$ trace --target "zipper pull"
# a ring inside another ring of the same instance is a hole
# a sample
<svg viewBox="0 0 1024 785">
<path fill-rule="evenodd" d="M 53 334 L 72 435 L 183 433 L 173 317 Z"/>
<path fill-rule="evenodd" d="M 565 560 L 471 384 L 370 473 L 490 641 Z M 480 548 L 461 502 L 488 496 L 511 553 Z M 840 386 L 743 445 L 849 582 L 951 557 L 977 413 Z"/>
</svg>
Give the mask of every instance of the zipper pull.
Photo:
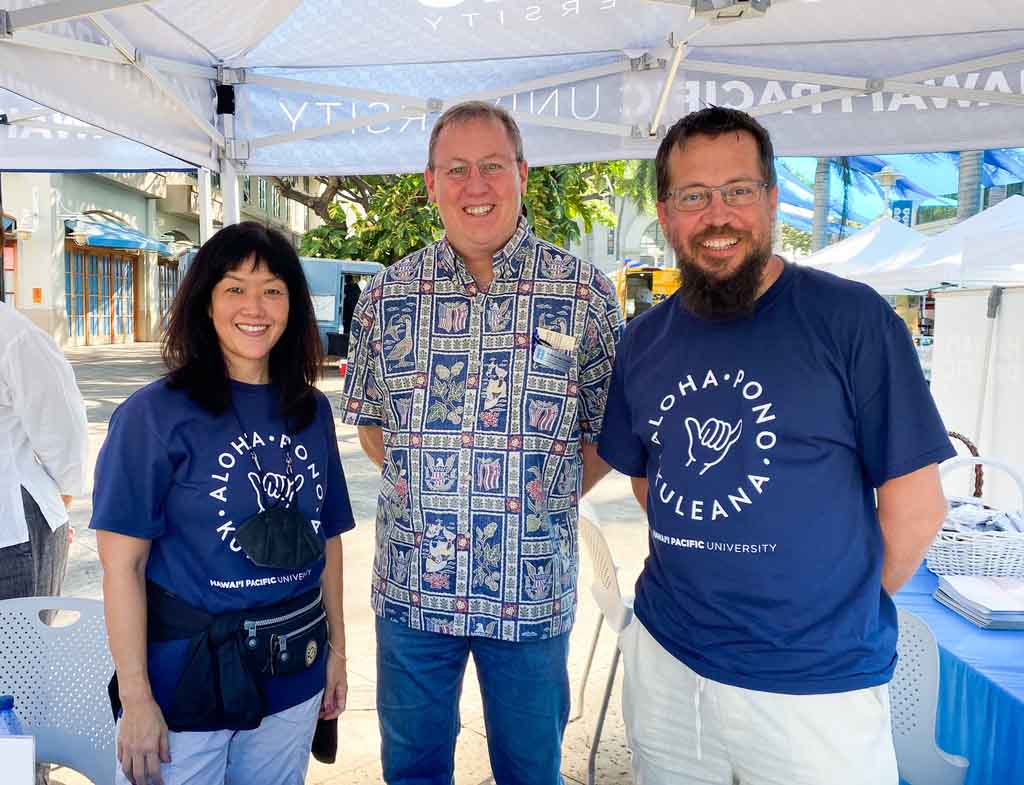
<svg viewBox="0 0 1024 785">
<path fill-rule="evenodd" d="M 256 649 L 258 642 L 256 635 L 257 623 L 252 621 L 246 621 L 242 624 L 248 633 L 248 637 L 246 643 L 248 649 L 252 651 Z"/>
</svg>

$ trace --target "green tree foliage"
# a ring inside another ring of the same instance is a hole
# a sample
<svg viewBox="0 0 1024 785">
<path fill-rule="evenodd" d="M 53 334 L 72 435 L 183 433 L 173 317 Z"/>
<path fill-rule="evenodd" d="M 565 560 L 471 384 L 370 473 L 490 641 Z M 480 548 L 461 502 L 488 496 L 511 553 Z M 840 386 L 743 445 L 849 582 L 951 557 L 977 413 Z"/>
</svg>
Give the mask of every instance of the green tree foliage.
<svg viewBox="0 0 1024 785">
<path fill-rule="evenodd" d="M 655 160 L 650 159 L 609 162 L 613 178 L 613 191 L 617 197 L 616 226 L 621 224 L 627 202 L 633 202 L 641 214 L 656 215 L 657 192 Z M 622 232 L 616 232 L 615 241 L 615 256 L 622 259 Z"/>
<path fill-rule="evenodd" d="M 580 241 L 580 222 L 585 233 L 590 233 L 595 222 L 610 226 L 615 226 L 615 217 L 609 206 L 607 197 L 613 192 L 614 175 L 611 164 L 604 162 L 540 167 L 530 171 L 525 202 L 532 227 L 538 236 L 562 247 L 568 247 L 570 241 Z"/>
<path fill-rule="evenodd" d="M 805 254 L 810 254 L 812 245 L 810 233 L 802 231 L 791 226 L 783 224 L 781 229 L 782 241 L 782 250 L 799 251 Z"/>
<path fill-rule="evenodd" d="M 356 207 L 346 211 L 336 199 L 324 205 L 322 195 L 295 199 L 315 210 L 326 223 L 306 233 L 300 248 L 302 255 L 326 258 L 358 258 L 390 264 L 441 236 L 443 228 L 436 210 L 428 201 L 423 176 L 411 174 L 370 178 L 326 178 L 335 192 L 335 198 L 345 198 Z M 614 227 L 615 217 L 608 204 L 608 198 L 618 186 L 624 162 L 599 162 L 582 164 L 541 167 L 530 170 L 525 204 L 531 224 L 538 236 L 564 247 L 581 237 L 579 221 L 588 233 L 595 222 Z M 347 180 L 359 180 L 358 200 L 346 198 L 357 189 L 344 187 Z"/>
</svg>

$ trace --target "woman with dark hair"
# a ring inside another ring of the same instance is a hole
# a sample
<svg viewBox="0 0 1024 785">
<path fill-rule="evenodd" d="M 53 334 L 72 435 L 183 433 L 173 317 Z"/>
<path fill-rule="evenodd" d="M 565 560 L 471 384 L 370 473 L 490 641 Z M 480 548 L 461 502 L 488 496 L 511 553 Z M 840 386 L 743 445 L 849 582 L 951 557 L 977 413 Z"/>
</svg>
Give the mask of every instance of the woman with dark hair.
<svg viewBox="0 0 1024 785">
<path fill-rule="evenodd" d="M 279 785 L 304 781 L 316 720 L 336 718 L 345 706 L 347 688 L 342 593 L 342 533 L 354 526 L 328 399 L 314 387 L 320 370 L 321 347 L 307 284 L 295 250 L 281 234 L 251 221 L 223 228 L 201 248 L 179 287 L 163 344 L 167 375 L 130 396 L 114 413 L 96 467 L 92 522 L 104 571 L 104 599 L 109 640 L 116 671 L 110 690 L 117 727 L 118 783 Z"/>
</svg>

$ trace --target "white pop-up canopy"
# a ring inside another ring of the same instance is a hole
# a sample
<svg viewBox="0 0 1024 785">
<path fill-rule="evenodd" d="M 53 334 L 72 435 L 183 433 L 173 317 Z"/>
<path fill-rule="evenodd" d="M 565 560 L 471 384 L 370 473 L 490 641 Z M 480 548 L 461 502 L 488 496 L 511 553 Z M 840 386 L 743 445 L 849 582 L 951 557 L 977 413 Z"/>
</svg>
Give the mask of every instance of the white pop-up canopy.
<svg viewBox="0 0 1024 785">
<path fill-rule="evenodd" d="M 690 110 L 709 104 L 739 107 L 757 115 L 771 129 L 780 155 L 828 155 L 1013 147 L 1024 144 L 1024 4 L 1016 0 L 973 0 L 969 3 L 916 0 L 774 0 L 761 18 L 749 11 L 767 0 L 742 0 L 745 19 L 720 25 L 690 14 L 689 0 L 378 0 L 49 0 L 0 0 L 0 85 L 2 89 L 231 178 L 234 169 L 263 174 L 364 173 L 422 170 L 428 132 L 437 112 L 464 98 L 501 101 L 523 125 L 528 159 L 535 164 L 652 156 L 664 127 Z M 234 87 L 235 115 L 217 115 L 217 87 Z M 116 168 L 121 162 L 82 149 L 83 167 Z"/>
<path fill-rule="evenodd" d="M 926 290 L 945 286 L 978 285 L 1024 282 L 1024 273 L 1019 266 L 1023 261 L 1016 250 L 1006 242 L 1024 232 L 1024 197 L 1016 195 L 959 223 L 942 233 L 931 237 L 917 249 L 898 256 L 882 266 L 866 273 L 849 276 L 867 283 L 880 292 L 892 294 Z M 996 239 L 1006 234 L 1008 239 Z"/>
<path fill-rule="evenodd" d="M 963 275 L 965 280 L 976 286 L 1005 285 L 1011 284 L 1024 285 L 1024 227 L 997 232 L 986 236 L 972 237 L 972 241 L 966 244 L 963 259 L 964 270 Z"/>
<path fill-rule="evenodd" d="M 925 241 L 924 235 L 888 217 L 884 216 L 858 232 L 801 260 L 800 264 L 825 270 L 841 277 L 856 279 L 897 259 L 911 254 L 921 247 Z"/>
</svg>

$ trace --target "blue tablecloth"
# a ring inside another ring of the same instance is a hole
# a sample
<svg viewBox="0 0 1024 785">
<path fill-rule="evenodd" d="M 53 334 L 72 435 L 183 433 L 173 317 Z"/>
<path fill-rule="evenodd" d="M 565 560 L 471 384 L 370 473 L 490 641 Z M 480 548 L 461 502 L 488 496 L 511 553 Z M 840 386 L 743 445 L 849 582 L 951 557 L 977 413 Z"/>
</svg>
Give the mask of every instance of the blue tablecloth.
<svg viewBox="0 0 1024 785">
<path fill-rule="evenodd" d="M 937 722 L 937 742 L 945 751 L 967 757 L 970 762 L 965 785 L 1024 785 L 1024 631 L 983 630 L 937 602 L 932 596 L 939 579 L 923 566 L 894 599 L 897 605 L 918 615 L 929 625 L 938 643 L 940 655 L 940 687 Z"/>
</svg>

